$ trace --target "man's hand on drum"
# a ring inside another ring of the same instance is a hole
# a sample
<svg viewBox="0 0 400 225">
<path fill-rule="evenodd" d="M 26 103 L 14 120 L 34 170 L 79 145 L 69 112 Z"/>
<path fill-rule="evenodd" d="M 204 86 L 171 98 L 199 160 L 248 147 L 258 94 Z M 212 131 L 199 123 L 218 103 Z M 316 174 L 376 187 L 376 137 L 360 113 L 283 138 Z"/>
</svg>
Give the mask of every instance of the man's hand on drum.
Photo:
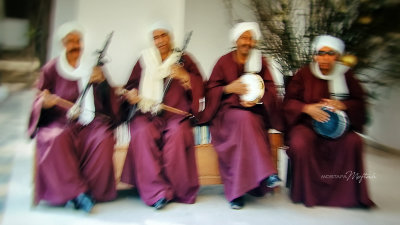
<svg viewBox="0 0 400 225">
<path fill-rule="evenodd" d="M 247 85 L 241 82 L 240 79 L 237 79 L 232 82 L 224 87 L 224 93 L 228 94 L 232 94 L 243 95 L 247 93 L 248 92 Z"/>
<path fill-rule="evenodd" d="M 346 105 L 342 102 L 338 100 L 330 99 L 322 99 L 322 102 L 328 107 L 334 108 L 332 109 L 335 110 L 345 110 L 347 109 Z"/>
<path fill-rule="evenodd" d="M 42 100 L 42 108 L 47 109 L 48 109 L 56 105 L 58 102 L 60 98 L 57 96 L 50 93 L 49 90 L 45 89 L 40 93 L 40 97 Z"/>
<path fill-rule="evenodd" d="M 314 119 L 319 122 L 326 122 L 328 121 L 330 116 L 329 115 L 328 113 L 322 110 L 322 106 L 323 107 L 327 105 L 322 102 L 318 103 L 310 104 L 306 104 L 303 108 L 302 111 L 310 116 Z"/>
<path fill-rule="evenodd" d="M 175 64 L 171 66 L 171 70 L 172 72 L 170 76 L 174 79 L 175 79 L 179 80 L 180 84 L 184 87 L 185 90 L 187 90 L 191 89 L 190 77 L 187 71 L 181 66 L 177 64 Z"/>
<path fill-rule="evenodd" d="M 224 87 L 224 93 L 229 94 L 233 93 L 239 95 L 243 95 L 247 93 L 248 92 L 247 85 L 241 82 L 240 79 L 237 79 Z M 252 107 L 257 104 L 255 103 L 257 102 L 245 101 L 241 101 L 240 104 L 244 107 Z"/>
</svg>

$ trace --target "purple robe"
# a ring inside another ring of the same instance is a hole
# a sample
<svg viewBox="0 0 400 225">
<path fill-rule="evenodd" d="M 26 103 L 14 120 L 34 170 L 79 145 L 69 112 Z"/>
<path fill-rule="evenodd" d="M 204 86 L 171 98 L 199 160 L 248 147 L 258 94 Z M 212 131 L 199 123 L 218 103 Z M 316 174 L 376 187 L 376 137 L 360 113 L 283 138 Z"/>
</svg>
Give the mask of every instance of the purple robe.
<svg viewBox="0 0 400 225">
<path fill-rule="evenodd" d="M 31 138 L 36 137 L 36 156 L 37 174 L 35 178 L 36 189 L 34 194 L 35 203 L 44 200 L 52 205 L 61 205 L 85 192 L 90 194 L 97 201 L 108 201 L 116 198 L 116 188 L 112 158 L 114 146 L 113 123 L 119 120 L 116 116 L 120 107 L 118 100 L 108 84 L 103 82 L 102 84 L 93 84 L 94 99 L 96 115 L 92 122 L 84 126 L 75 121 L 68 121 L 66 117 L 67 110 L 57 105 L 49 109 L 43 109 L 41 100 L 38 95 L 34 101 L 29 122 L 28 132 Z M 75 102 L 80 94 L 77 81 L 68 80 L 60 76 L 56 68 L 57 59 L 53 59 L 45 65 L 42 69 L 37 88 L 41 90 L 48 89 L 51 93 L 71 102 Z M 104 90 L 108 90 L 108 99 L 104 98 Z"/>
<path fill-rule="evenodd" d="M 301 202 L 308 206 L 317 205 L 347 207 L 365 206 L 366 207 L 375 205 L 368 196 L 366 179 L 355 179 L 354 175 L 364 175 L 363 156 L 363 143 L 361 137 L 353 131 L 361 132 L 366 118 L 365 107 L 365 93 L 351 71 L 346 72 L 345 77 L 349 91 L 349 97 L 342 101 L 347 107 L 346 112 L 350 121 L 350 130 L 338 139 L 329 139 L 318 136 L 312 128 L 311 117 L 301 112 L 305 104 L 319 103 L 323 98 L 330 98 L 328 87 L 328 81 L 317 78 L 310 72 L 310 67 L 306 66 L 297 72 L 288 85 L 284 101 L 284 113 L 288 128 L 288 142 L 289 148 L 287 152 L 292 167 L 290 180 L 291 184 L 290 191 L 290 196 L 293 202 Z"/>
<path fill-rule="evenodd" d="M 266 186 L 263 181 L 269 176 L 277 173 L 272 157 L 268 136 L 268 128 L 274 128 L 278 130 L 282 130 L 282 120 L 280 116 L 281 104 L 277 97 L 275 86 L 273 81 L 265 59 L 262 60 L 262 68 L 259 74 L 263 79 L 265 84 L 265 93 L 261 101 L 264 104 L 258 104 L 249 108 L 241 107 L 239 96 L 235 94 L 224 94 L 223 91 L 224 86 L 239 78 L 244 72 L 244 66 L 237 63 L 234 59 L 234 52 L 230 52 L 219 59 L 214 68 L 206 86 L 206 108 L 202 115 L 202 122 L 210 121 L 210 130 L 212 139 L 212 143 L 216 150 L 218 155 L 220 172 L 224 186 L 225 195 L 229 202 L 251 191 L 254 191 L 262 195 L 267 191 Z"/>
<path fill-rule="evenodd" d="M 131 136 L 131 140 L 128 151 L 121 180 L 126 183 L 133 184 L 137 188 L 142 200 L 148 205 L 152 205 L 161 198 L 183 203 L 194 203 L 196 198 L 199 187 L 199 183 L 195 158 L 194 138 L 191 124 L 189 120 L 183 116 L 166 111 L 162 111 L 161 115 L 153 116 L 149 113 L 144 113 L 137 111 L 130 124 Z M 184 56 L 184 68 L 189 73 L 191 85 L 191 90 L 185 90 L 178 81 L 173 79 L 162 103 L 193 114 L 197 117 L 199 108 L 199 99 L 203 97 L 204 93 L 204 89 L 202 77 L 196 65 L 186 53 Z M 139 60 L 134 67 L 126 86 L 127 89 L 137 88 L 138 90 L 142 71 L 142 67 Z"/>
</svg>

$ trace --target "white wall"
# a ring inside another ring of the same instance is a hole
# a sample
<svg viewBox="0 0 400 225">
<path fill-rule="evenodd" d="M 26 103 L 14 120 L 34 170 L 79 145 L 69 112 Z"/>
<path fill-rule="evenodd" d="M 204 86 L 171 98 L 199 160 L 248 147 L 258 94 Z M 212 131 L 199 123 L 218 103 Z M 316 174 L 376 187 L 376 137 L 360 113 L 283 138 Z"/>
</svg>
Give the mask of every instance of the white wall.
<svg viewBox="0 0 400 225">
<path fill-rule="evenodd" d="M 203 72 L 205 79 L 210 75 L 213 66 L 218 58 L 229 51 L 232 46 L 229 40 L 229 31 L 231 27 L 231 20 L 242 19 L 246 21 L 255 21 L 254 17 L 246 6 L 248 0 L 234 1 L 232 14 L 228 13 L 222 0 L 149 0 L 145 1 L 135 0 L 73 0 L 69 1 L 61 0 L 56 0 L 53 26 L 54 30 L 63 23 L 70 20 L 76 20 L 85 27 L 86 52 L 93 52 L 102 46 L 108 33 L 114 31 L 112 41 L 108 50 L 108 55 L 111 60 L 107 65 L 115 84 L 123 84 L 127 78 L 142 49 L 147 46 L 147 29 L 151 23 L 160 19 L 168 21 L 174 28 L 176 46 L 181 46 L 186 32 L 193 30 L 193 35 L 187 49 L 199 63 L 199 67 Z M 51 42 L 49 58 L 55 57 L 59 52 L 58 43 Z"/>
<path fill-rule="evenodd" d="M 150 36 L 147 30 L 152 23 L 158 20 L 164 20 L 170 23 L 174 30 L 175 39 L 177 43 L 181 43 L 183 38 L 184 14 L 185 0 L 149 0 L 145 1 L 137 0 L 74 0 L 73 2 L 58 0 L 54 10 L 55 14 L 55 27 L 65 22 L 65 18 L 79 22 L 85 29 L 85 52 L 91 54 L 102 47 L 107 36 L 111 31 L 115 31 L 108 49 L 107 56 L 110 60 L 106 67 L 112 76 L 110 80 L 113 85 L 123 85 L 127 80 L 134 64 L 138 58 L 142 49 L 147 47 L 150 39 Z M 52 43 L 53 49 L 58 44 Z M 53 53 L 52 57 L 58 54 L 57 50 L 57 54 Z"/>
<path fill-rule="evenodd" d="M 57 28 L 64 23 L 70 21 L 76 20 L 77 16 L 77 1 L 79 0 L 67 0 L 69 1 L 61 0 L 54 0 L 54 3 L 52 11 L 52 16 L 51 14 L 52 19 L 50 23 L 49 35 L 48 50 L 49 54 L 47 56 L 48 60 L 58 55 L 60 51 L 60 47 L 61 45 L 58 41 L 54 39 L 54 32 L 57 31 Z"/>
<path fill-rule="evenodd" d="M 193 35 L 188 47 L 188 51 L 193 54 L 195 58 L 199 61 L 203 70 L 203 75 L 208 78 L 218 58 L 231 50 L 232 44 L 229 39 L 229 32 L 232 26 L 231 19 L 236 20 L 240 18 L 246 21 L 255 21 L 254 16 L 249 12 L 244 4 L 247 1 L 234 1 L 234 11 L 232 15 L 227 10 L 222 0 L 186 0 L 185 32 L 193 30 Z"/>
<path fill-rule="evenodd" d="M 370 107 L 371 119 L 371 124 L 367 128 L 367 135 L 374 141 L 380 144 L 400 152 L 400 118 L 399 114 L 400 110 L 400 86 L 392 89 L 388 90 L 380 96 L 379 101 L 374 101 Z"/>
</svg>

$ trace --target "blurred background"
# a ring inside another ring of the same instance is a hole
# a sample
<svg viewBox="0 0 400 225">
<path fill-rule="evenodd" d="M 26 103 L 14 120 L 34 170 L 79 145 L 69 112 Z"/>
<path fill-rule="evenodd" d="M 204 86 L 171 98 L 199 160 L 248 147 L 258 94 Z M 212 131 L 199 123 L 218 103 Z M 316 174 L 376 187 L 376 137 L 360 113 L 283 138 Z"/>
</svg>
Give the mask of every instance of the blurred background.
<svg viewBox="0 0 400 225">
<path fill-rule="evenodd" d="M 357 74 L 367 89 L 370 101 L 369 122 L 365 135 L 369 140 L 395 151 L 400 151 L 400 142 L 396 135 L 386 135 L 390 133 L 395 134 L 400 126 L 400 119 L 393 113 L 400 110 L 399 98 L 400 65 L 400 0 L 237 0 L 171 0 L 167 1 L 157 0 L 147 1 L 107 0 L 0 0 L 0 69 L 1 99 L 7 95 L 6 87 L 8 83 L 24 83 L 29 88 L 37 78 L 40 67 L 50 59 L 58 55 L 61 46 L 53 41 L 53 32 L 64 22 L 74 20 L 82 24 L 85 29 L 85 53 L 94 55 L 96 49 L 101 48 L 108 33 L 115 31 L 107 55 L 111 83 L 118 86 L 125 83 L 142 49 L 148 46 L 149 41 L 148 26 L 158 20 L 165 20 L 173 26 L 176 46 L 181 46 L 185 33 L 194 30 L 188 49 L 199 62 L 205 80 L 209 76 L 216 60 L 233 46 L 229 41 L 229 30 L 234 23 L 242 21 L 258 21 L 262 30 L 263 38 L 259 45 L 272 64 L 277 85 L 283 85 L 284 80 L 292 75 L 300 67 L 311 60 L 309 47 L 313 37 L 322 34 L 330 34 L 342 38 L 346 44 L 346 60 L 353 66 Z"/>
<path fill-rule="evenodd" d="M 400 109 L 400 30 L 400 0 L 167 0 L 34 0 L 0 0 L 0 150 L 13 138 L 24 138 L 25 126 L 34 93 L 33 87 L 42 65 L 59 54 L 60 44 L 54 41 L 54 33 L 61 24 L 68 21 L 78 21 L 85 29 L 85 57 L 91 57 L 102 47 L 108 34 L 114 32 L 106 57 L 108 61 L 106 65 L 110 75 L 109 80 L 112 85 L 122 85 L 127 81 L 133 66 L 138 58 L 142 49 L 147 47 L 151 40 L 147 29 L 154 21 L 165 20 L 173 26 L 176 47 L 180 47 L 187 32 L 194 31 L 187 49 L 194 57 L 203 73 L 204 81 L 208 78 L 217 59 L 233 47 L 229 40 L 229 31 L 234 23 L 244 21 L 258 21 L 262 30 L 263 38 L 259 45 L 270 63 L 277 86 L 282 88 L 287 80 L 304 64 L 311 61 L 309 44 L 316 35 L 329 34 L 342 38 L 346 44 L 346 56 L 342 60 L 352 66 L 368 93 L 369 101 L 369 121 L 363 136 L 368 144 L 380 150 L 400 155 L 400 117 L 396 116 Z M 17 118 L 18 122 L 13 123 L 9 118 L 4 116 L 4 112 Z M 18 101 L 10 104 L 12 97 Z M 13 160 L 4 160 L 5 164 Z M 7 154 L 0 151 L 0 156 Z M 15 132 L 14 137 L 9 133 Z M 5 176 L 4 181 L 10 176 Z"/>
</svg>

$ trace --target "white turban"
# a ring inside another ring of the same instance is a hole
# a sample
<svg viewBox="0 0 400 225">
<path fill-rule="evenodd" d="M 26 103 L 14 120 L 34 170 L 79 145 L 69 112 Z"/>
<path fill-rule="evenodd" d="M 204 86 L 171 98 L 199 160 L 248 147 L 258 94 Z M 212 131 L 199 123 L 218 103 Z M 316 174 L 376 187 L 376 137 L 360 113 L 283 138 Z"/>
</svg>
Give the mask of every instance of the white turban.
<svg viewBox="0 0 400 225">
<path fill-rule="evenodd" d="M 342 55 L 344 52 L 345 46 L 344 42 L 340 39 L 329 35 L 320 35 L 322 36 L 317 36 L 314 40 L 312 44 L 312 48 L 313 52 L 317 52 L 318 51 L 322 48 L 324 47 L 328 47 L 333 49 Z"/>
<path fill-rule="evenodd" d="M 170 33 L 172 33 L 172 31 L 173 31 L 171 26 L 169 25 L 171 24 L 169 24 L 164 21 L 158 21 L 154 23 L 153 23 L 150 28 L 149 31 L 151 33 L 156 30 L 160 30 L 159 29 L 167 31 Z"/>
<path fill-rule="evenodd" d="M 57 35 L 57 39 L 60 43 L 69 33 L 76 32 L 80 33 L 82 36 L 84 30 L 82 26 L 75 22 L 69 22 L 65 23 L 58 28 Z"/>
<path fill-rule="evenodd" d="M 233 43 L 236 43 L 237 39 L 245 32 L 249 30 L 251 31 L 254 36 L 253 39 L 257 40 L 257 41 L 261 38 L 261 34 L 260 29 L 258 23 L 254 22 L 240 22 L 242 23 L 237 23 L 231 30 L 230 38 Z"/>
<path fill-rule="evenodd" d="M 71 66 L 68 62 L 66 55 L 66 49 L 63 49 L 58 59 L 56 67 L 59 75 L 68 80 L 78 81 L 77 82 L 81 93 L 87 85 L 92 71 L 91 64 L 80 62 L 77 68 Z M 82 111 L 79 115 L 79 123 L 86 125 L 90 123 L 94 119 L 95 115 L 95 107 L 94 102 L 93 87 L 90 87 L 87 92 L 83 98 L 80 106 L 74 106 L 76 107 L 80 107 Z M 67 22 L 62 25 L 58 28 L 56 36 L 60 44 L 62 41 L 69 33 L 78 32 L 82 37 L 83 33 L 83 27 L 75 22 Z M 72 111 L 67 112 L 71 113 Z"/>
<path fill-rule="evenodd" d="M 153 32 L 156 30 L 163 30 L 168 32 L 169 36 L 173 39 L 173 33 L 172 35 L 173 30 L 170 24 L 164 21 L 160 20 L 152 24 L 149 29 L 148 32 L 150 36 L 150 45 L 153 46 L 154 46 L 153 36 Z M 173 41 L 172 39 L 171 42 L 173 48 L 174 45 Z"/>
</svg>

